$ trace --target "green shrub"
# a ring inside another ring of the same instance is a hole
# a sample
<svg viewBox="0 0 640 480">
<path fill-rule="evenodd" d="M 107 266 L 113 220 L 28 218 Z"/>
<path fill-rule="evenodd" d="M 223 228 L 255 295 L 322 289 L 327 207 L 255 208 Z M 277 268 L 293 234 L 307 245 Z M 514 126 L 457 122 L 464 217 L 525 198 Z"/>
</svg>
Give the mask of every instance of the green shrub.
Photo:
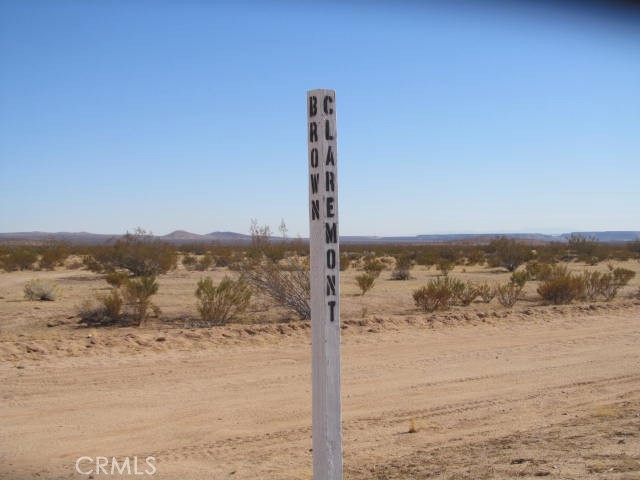
<svg viewBox="0 0 640 480">
<path fill-rule="evenodd" d="M 144 276 L 128 280 L 124 285 L 124 292 L 125 298 L 132 310 L 132 318 L 137 321 L 140 327 L 145 323 L 150 308 L 158 316 L 161 310 L 151 302 L 151 297 L 157 293 L 159 286 L 154 276 Z"/>
<path fill-rule="evenodd" d="M 0 257 L 0 268 L 1 268 L 9 272 L 19 270 L 24 270 L 33 269 L 35 263 L 38 259 L 37 253 L 31 248 L 27 246 L 21 246 L 17 247 L 13 247 L 7 248 L 5 252 Z"/>
<path fill-rule="evenodd" d="M 635 277 L 636 273 L 632 270 L 620 267 L 616 268 L 609 266 L 609 270 L 610 270 L 613 276 L 613 283 L 620 288 L 625 286 Z"/>
<path fill-rule="evenodd" d="M 211 253 L 207 252 L 203 256 L 195 265 L 195 269 L 199 271 L 205 271 L 209 269 L 213 265 L 215 260 Z"/>
<path fill-rule="evenodd" d="M 56 242 L 45 245 L 41 250 L 39 262 L 40 268 L 52 270 L 57 266 L 63 265 L 65 260 L 69 254 L 67 244 Z"/>
<path fill-rule="evenodd" d="M 575 275 L 567 273 L 565 268 L 564 272 L 558 273 L 551 278 L 541 283 L 537 290 L 538 293 L 546 302 L 554 304 L 567 304 L 579 298 L 584 298 L 585 294 L 585 280 L 583 276 L 579 275 Z"/>
<path fill-rule="evenodd" d="M 361 294 L 363 295 L 374 286 L 375 280 L 377 279 L 377 275 L 373 273 L 363 273 L 355 277 L 356 282 L 362 293 Z"/>
<path fill-rule="evenodd" d="M 525 271 L 514 271 L 511 276 L 510 278 L 510 282 L 516 285 L 522 289 L 525 285 L 528 280 L 529 280 L 529 276 L 527 272 Z"/>
<path fill-rule="evenodd" d="M 451 302 L 454 297 L 451 279 L 447 277 L 440 277 L 428 282 L 427 285 L 413 291 L 413 298 L 417 307 L 427 312 L 438 310 L 446 309 L 450 306 Z"/>
<path fill-rule="evenodd" d="M 105 279 L 109 285 L 113 287 L 118 288 L 122 286 L 128 280 L 129 276 L 127 273 L 121 272 L 117 272 L 113 271 L 115 272 L 110 272 L 105 275 Z"/>
<path fill-rule="evenodd" d="M 374 278 L 378 278 L 382 271 L 385 267 L 383 263 L 378 259 L 374 257 L 365 257 L 363 268 L 367 275 L 373 276 Z"/>
<path fill-rule="evenodd" d="M 554 272 L 554 266 L 546 263 L 541 263 L 535 260 L 527 262 L 525 270 L 527 274 L 529 280 L 538 280 L 542 281 L 547 280 L 553 276 Z"/>
<path fill-rule="evenodd" d="M 237 280 L 233 280 L 225 276 L 218 286 L 214 286 L 211 278 L 209 277 L 199 280 L 195 294 L 198 299 L 198 308 L 202 321 L 209 325 L 221 325 L 226 323 L 246 310 L 249 304 L 252 293 L 248 284 L 243 278 Z"/>
<path fill-rule="evenodd" d="M 470 305 L 480 294 L 480 290 L 477 284 L 473 282 L 469 281 L 463 284 L 463 288 L 460 288 L 455 291 L 456 297 L 458 301 L 461 305 L 466 306 Z"/>
<path fill-rule="evenodd" d="M 487 249 L 490 253 L 489 260 L 490 267 L 502 267 L 511 272 L 515 271 L 520 265 L 528 260 L 531 256 L 531 249 L 526 245 L 513 239 L 508 238 L 503 236 L 495 239 L 490 242 Z"/>
<path fill-rule="evenodd" d="M 448 276 L 449 272 L 453 269 L 455 265 L 452 261 L 442 259 L 444 260 L 439 260 L 437 263 L 437 267 L 440 272 L 445 276 Z"/>
<path fill-rule="evenodd" d="M 198 261 L 196 256 L 188 253 L 183 256 L 182 261 L 182 265 L 188 270 L 193 270 Z"/>
<path fill-rule="evenodd" d="M 43 279 L 32 279 L 24 285 L 24 295 L 28 300 L 49 301 L 54 301 L 57 297 L 59 293 L 59 288 L 55 282 Z"/>
<path fill-rule="evenodd" d="M 505 307 L 511 307 L 515 304 L 519 297 L 521 293 L 523 288 L 516 283 L 512 282 L 507 283 L 498 285 L 495 290 L 496 296 L 500 304 Z"/>
<path fill-rule="evenodd" d="M 478 295 L 484 303 L 490 303 L 492 299 L 496 296 L 496 288 L 488 283 L 484 283 L 477 286 Z"/>
<path fill-rule="evenodd" d="M 128 270 L 134 277 L 153 277 L 167 272 L 176 267 L 177 255 L 175 248 L 171 245 L 154 239 L 144 230 L 139 229 L 133 234 L 127 234 L 112 245 L 95 247 L 93 254 L 85 257 L 85 264 L 89 269 L 100 273 L 121 270 Z"/>
<path fill-rule="evenodd" d="M 117 288 L 113 288 L 108 296 L 99 296 L 95 299 L 91 300 L 85 300 L 80 306 L 78 314 L 81 323 L 91 326 L 101 326 L 110 325 L 118 322 L 123 319 L 122 311 L 123 301 Z"/>
<path fill-rule="evenodd" d="M 391 275 L 391 279 L 396 280 L 406 280 L 411 279 L 410 272 L 413 267 L 413 262 L 411 258 L 407 255 L 400 255 L 395 257 L 395 267 Z"/>
</svg>

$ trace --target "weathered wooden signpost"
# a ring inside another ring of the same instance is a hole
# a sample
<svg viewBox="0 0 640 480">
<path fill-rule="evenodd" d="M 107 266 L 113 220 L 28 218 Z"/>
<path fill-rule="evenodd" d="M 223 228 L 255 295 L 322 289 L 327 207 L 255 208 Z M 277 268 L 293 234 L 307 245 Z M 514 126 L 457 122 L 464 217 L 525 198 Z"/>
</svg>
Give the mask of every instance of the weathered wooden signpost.
<svg viewBox="0 0 640 480">
<path fill-rule="evenodd" d="M 335 91 L 319 89 L 307 92 L 309 185 L 311 292 L 312 354 L 312 424 L 314 480 L 342 480 L 341 393 L 340 370 L 339 245 L 338 214 L 337 139 Z"/>
</svg>

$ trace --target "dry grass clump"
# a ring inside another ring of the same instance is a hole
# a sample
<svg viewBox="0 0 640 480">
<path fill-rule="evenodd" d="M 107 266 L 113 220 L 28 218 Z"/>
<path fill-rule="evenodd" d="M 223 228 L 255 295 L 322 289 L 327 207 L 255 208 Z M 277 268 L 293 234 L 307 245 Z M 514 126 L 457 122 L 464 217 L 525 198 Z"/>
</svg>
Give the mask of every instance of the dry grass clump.
<svg viewBox="0 0 640 480">
<path fill-rule="evenodd" d="M 218 286 L 214 286 L 211 278 L 209 277 L 202 279 L 198 282 L 195 294 L 198 299 L 198 311 L 203 322 L 207 325 L 223 325 L 233 318 L 245 311 L 249 305 L 252 294 L 250 287 L 242 277 L 237 280 L 233 280 L 229 277 L 225 276 Z"/>
<path fill-rule="evenodd" d="M 59 289 L 56 283 L 52 281 L 43 279 L 32 279 L 24 285 L 24 295 L 26 299 L 34 301 L 54 301 L 59 294 Z"/>
</svg>

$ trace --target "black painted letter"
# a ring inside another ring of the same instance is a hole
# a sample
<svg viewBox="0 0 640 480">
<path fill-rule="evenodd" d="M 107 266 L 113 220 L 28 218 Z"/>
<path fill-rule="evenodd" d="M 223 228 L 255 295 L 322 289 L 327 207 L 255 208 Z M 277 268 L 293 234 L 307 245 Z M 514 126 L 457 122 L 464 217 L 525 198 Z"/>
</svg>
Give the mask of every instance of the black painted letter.
<svg viewBox="0 0 640 480">
<path fill-rule="evenodd" d="M 314 117 L 317 113 L 317 97 L 313 96 L 309 96 L 309 117 Z"/>
<path fill-rule="evenodd" d="M 330 308 L 330 321 L 332 322 L 335 320 L 334 309 L 336 305 L 336 302 L 334 301 L 330 301 L 329 300 L 328 305 Z"/>
<path fill-rule="evenodd" d="M 309 143 L 313 143 L 318 141 L 317 128 L 317 123 L 315 122 L 310 122 L 309 127 L 310 128 L 309 135 Z"/>
<path fill-rule="evenodd" d="M 333 103 L 333 98 L 329 96 L 325 96 L 323 101 L 324 109 L 324 113 L 328 115 L 329 114 L 333 114 L 333 108 L 329 107 L 328 108 L 328 103 Z"/>
<path fill-rule="evenodd" d="M 336 266 L 336 254 L 335 250 L 331 249 L 328 249 L 326 253 L 327 267 L 328 268 L 333 270 Z"/>
<path fill-rule="evenodd" d="M 334 211 L 334 197 L 327 197 L 326 200 L 326 218 L 330 218 L 335 216 Z"/>
<path fill-rule="evenodd" d="M 338 241 L 337 230 L 337 224 L 335 223 L 325 223 L 325 237 L 326 243 L 337 243 Z"/>
</svg>

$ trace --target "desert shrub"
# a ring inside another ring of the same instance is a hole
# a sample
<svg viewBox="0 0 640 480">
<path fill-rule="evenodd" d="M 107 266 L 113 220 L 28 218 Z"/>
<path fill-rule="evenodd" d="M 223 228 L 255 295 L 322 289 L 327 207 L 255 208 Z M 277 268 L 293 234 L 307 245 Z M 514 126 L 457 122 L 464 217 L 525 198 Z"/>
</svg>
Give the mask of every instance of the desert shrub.
<svg viewBox="0 0 640 480">
<path fill-rule="evenodd" d="M 114 321 L 119 319 L 122 313 L 123 300 L 118 290 L 114 288 L 109 295 L 100 297 L 98 299 L 102 305 L 104 309 L 104 313 L 105 317 Z"/>
<path fill-rule="evenodd" d="M 478 295 L 484 303 L 490 303 L 492 299 L 496 296 L 496 289 L 491 285 L 487 283 L 484 283 L 477 286 Z"/>
<path fill-rule="evenodd" d="M 523 288 L 517 284 L 512 282 L 507 283 L 498 285 L 495 290 L 496 297 L 501 305 L 507 307 L 511 307 L 515 304 L 519 297 L 521 293 Z"/>
<path fill-rule="evenodd" d="M 27 246 L 16 247 L 8 248 L 0 257 L 0 267 L 7 271 L 25 270 L 32 269 L 35 263 L 38 259 L 38 256 L 35 250 Z"/>
<path fill-rule="evenodd" d="M 310 319 L 310 282 L 308 265 L 295 258 L 287 258 L 280 265 L 266 258 L 260 261 L 245 261 L 240 266 L 244 278 L 253 288 L 269 297 L 277 304 L 295 313 L 302 319 Z"/>
<path fill-rule="evenodd" d="M 118 289 L 114 288 L 108 296 L 99 296 L 95 299 L 91 300 L 85 300 L 81 305 L 78 312 L 80 319 L 80 323 L 92 326 L 101 326 L 110 325 L 120 321 L 123 317 L 122 312 L 123 301 Z"/>
<path fill-rule="evenodd" d="M 382 271 L 385 267 L 383 262 L 373 256 L 365 257 L 364 262 L 363 268 L 366 273 L 367 274 L 374 277 L 374 278 L 378 278 Z"/>
<path fill-rule="evenodd" d="M 192 270 L 194 269 L 197 262 L 198 261 L 196 256 L 189 253 L 188 253 L 183 256 L 182 261 L 182 265 L 188 270 Z"/>
<path fill-rule="evenodd" d="M 66 244 L 58 242 L 54 242 L 46 245 L 41 250 L 39 264 L 40 268 L 52 270 L 57 266 L 62 265 L 69 254 L 68 248 Z"/>
<path fill-rule="evenodd" d="M 451 280 L 447 277 L 439 277 L 428 282 L 427 285 L 413 291 L 413 298 L 417 307 L 425 311 L 429 312 L 441 309 L 447 309 L 454 297 L 452 287 Z"/>
<path fill-rule="evenodd" d="M 455 264 L 451 261 L 442 259 L 437 262 L 437 267 L 440 272 L 445 276 L 448 276 L 449 272 L 454 269 Z"/>
<path fill-rule="evenodd" d="M 554 271 L 554 266 L 546 263 L 541 263 L 535 260 L 527 262 L 525 269 L 529 280 L 538 280 L 543 281 L 549 279 L 553 275 Z"/>
<path fill-rule="evenodd" d="M 585 294 L 585 281 L 583 275 L 575 275 L 567 273 L 565 268 L 564 272 L 558 273 L 540 284 L 537 290 L 538 293 L 546 302 L 554 304 L 567 304 L 576 299 L 583 298 Z"/>
<path fill-rule="evenodd" d="M 118 288 L 122 286 L 128 280 L 129 276 L 127 273 L 114 271 L 106 274 L 105 279 L 109 285 L 113 287 Z"/>
<path fill-rule="evenodd" d="M 590 301 L 595 300 L 600 296 L 613 298 L 616 295 L 611 290 L 613 278 L 612 274 L 607 274 L 596 271 L 585 271 L 582 275 L 584 286 L 583 298 Z"/>
<path fill-rule="evenodd" d="M 391 275 L 391 279 L 396 280 L 406 280 L 410 279 L 410 272 L 413 267 L 413 262 L 411 258 L 407 255 L 400 255 L 395 257 L 396 260 L 394 269 Z"/>
<path fill-rule="evenodd" d="M 513 239 L 508 238 L 503 236 L 495 239 L 490 242 L 487 249 L 490 253 L 489 260 L 490 267 L 502 267 L 511 272 L 515 271 L 517 267 L 528 260 L 531 256 L 531 249 L 526 245 Z"/>
<path fill-rule="evenodd" d="M 372 288 L 377 278 L 377 275 L 370 273 L 362 273 L 364 274 L 356 275 L 355 279 L 363 295 Z"/>
<path fill-rule="evenodd" d="M 209 269 L 214 263 L 214 257 L 210 254 L 212 253 L 206 252 L 202 257 L 196 264 L 195 269 L 199 271 L 205 271 Z"/>
<path fill-rule="evenodd" d="M 468 265 L 472 265 L 476 264 L 481 265 L 485 263 L 485 257 L 484 253 L 481 249 L 477 248 L 472 248 L 467 254 L 466 258 Z"/>
<path fill-rule="evenodd" d="M 32 279 L 24 285 L 24 295 L 27 300 L 47 301 L 54 301 L 57 297 L 59 293 L 59 288 L 55 282 L 43 279 Z"/>
<path fill-rule="evenodd" d="M 124 295 L 127 302 L 131 309 L 131 315 L 133 319 L 137 321 L 140 327 L 145 323 L 149 309 L 152 309 L 157 316 L 160 312 L 159 308 L 151 302 L 151 297 L 157 293 L 159 286 L 154 276 L 144 276 L 128 280 L 124 285 Z"/>
<path fill-rule="evenodd" d="M 469 281 L 463 284 L 463 288 L 460 288 L 455 291 L 456 298 L 459 303 L 464 306 L 468 306 L 479 296 L 480 292 L 478 285 L 473 282 Z"/>
<path fill-rule="evenodd" d="M 525 284 L 529 280 L 529 276 L 527 272 L 525 271 L 514 271 L 511 276 L 510 278 L 510 282 L 516 285 L 521 288 L 524 288 Z"/>
<path fill-rule="evenodd" d="M 246 310 L 249 304 L 252 293 L 250 287 L 242 277 L 237 280 L 233 280 L 225 276 L 218 286 L 214 286 L 211 278 L 209 277 L 199 280 L 195 294 L 198 300 L 198 304 L 197 308 L 203 322 L 210 325 L 221 325 L 226 323 Z"/>
<path fill-rule="evenodd" d="M 606 255 L 603 247 L 595 237 L 586 237 L 580 234 L 572 234 L 568 240 L 568 248 L 579 260 L 589 264 L 594 265 L 603 260 Z"/>
<path fill-rule="evenodd" d="M 96 247 L 92 255 L 86 257 L 85 264 L 89 269 L 100 273 L 121 270 L 128 270 L 135 277 L 153 277 L 167 272 L 176 267 L 177 255 L 175 248 L 171 245 L 154 239 L 144 230 L 139 229 L 133 234 L 127 233 L 124 237 L 118 240 L 112 245 Z"/>
<path fill-rule="evenodd" d="M 620 267 L 616 268 L 609 266 L 609 269 L 613 277 L 613 282 L 616 286 L 621 287 L 625 286 L 635 277 L 636 273 L 632 270 Z"/>
</svg>

